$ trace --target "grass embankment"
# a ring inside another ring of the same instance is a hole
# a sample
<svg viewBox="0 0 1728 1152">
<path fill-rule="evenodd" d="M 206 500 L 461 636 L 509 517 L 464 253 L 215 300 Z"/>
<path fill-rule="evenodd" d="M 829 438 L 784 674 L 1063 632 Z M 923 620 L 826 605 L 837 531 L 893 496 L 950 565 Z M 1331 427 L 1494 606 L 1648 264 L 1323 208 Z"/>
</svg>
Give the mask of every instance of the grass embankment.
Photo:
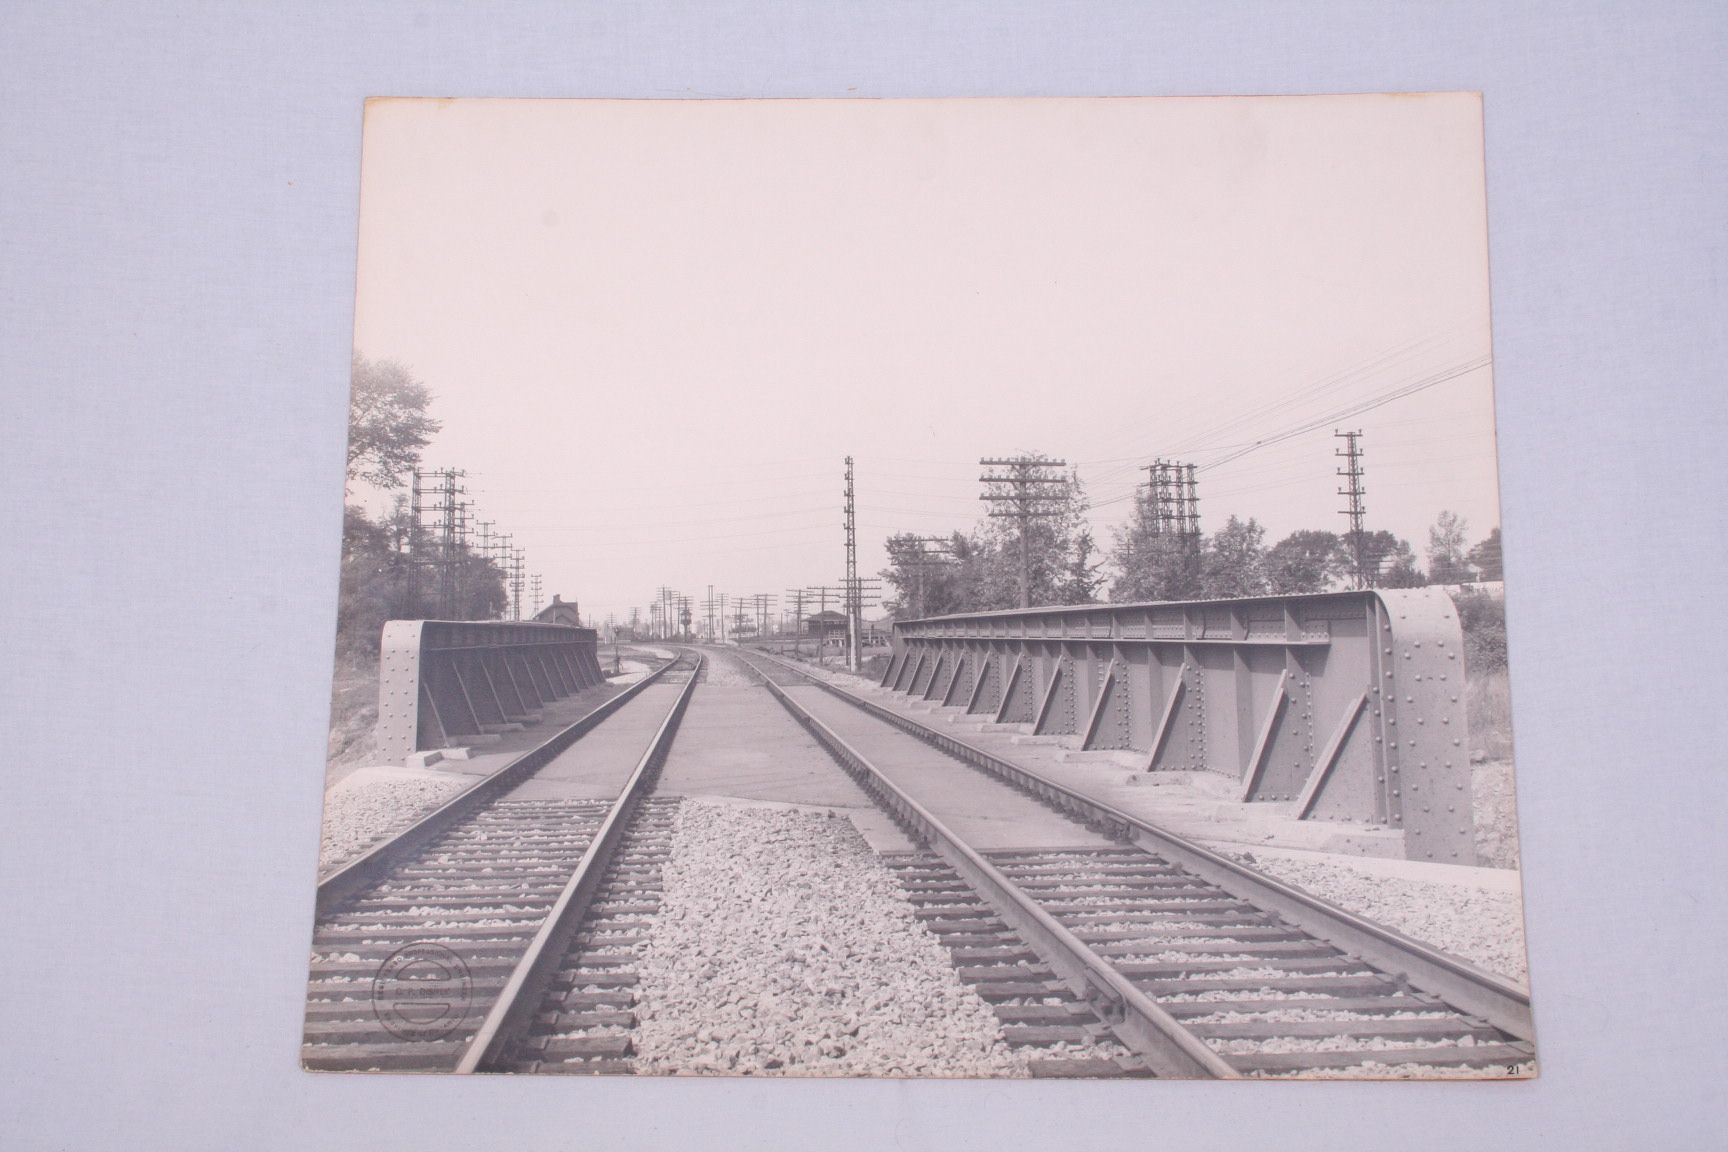
<svg viewBox="0 0 1728 1152">
<path fill-rule="evenodd" d="M 329 736 L 327 748 L 327 775 L 338 768 L 367 764 L 375 751 L 375 726 L 378 714 L 378 664 L 375 657 L 342 655 L 337 658 L 333 675 Z"/>
<path fill-rule="evenodd" d="M 1465 699 L 1470 740 L 1475 837 L 1479 861 L 1486 866 L 1518 868 L 1519 854 L 1514 782 L 1511 701 L 1503 601 L 1480 593 L 1464 591 L 1454 595 L 1464 635 L 1466 674 Z"/>
</svg>

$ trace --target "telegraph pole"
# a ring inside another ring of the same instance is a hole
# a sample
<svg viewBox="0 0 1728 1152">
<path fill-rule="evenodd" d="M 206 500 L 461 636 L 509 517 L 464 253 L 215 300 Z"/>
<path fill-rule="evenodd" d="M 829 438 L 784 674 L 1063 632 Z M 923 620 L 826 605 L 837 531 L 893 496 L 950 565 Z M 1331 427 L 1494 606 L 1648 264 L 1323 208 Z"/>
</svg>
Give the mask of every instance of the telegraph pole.
<svg viewBox="0 0 1728 1152">
<path fill-rule="evenodd" d="M 1029 536 L 1032 519 L 1061 515 L 1059 503 L 1069 493 L 1069 481 L 1063 474 L 1051 475 L 1050 470 L 1067 467 L 1063 460 L 1046 460 L 1033 456 L 1000 459 L 986 458 L 980 460 L 980 465 L 987 468 L 1008 469 L 1006 473 L 985 474 L 980 477 L 980 482 L 997 487 L 983 493 L 979 499 L 995 505 L 1007 505 L 1002 509 L 992 508 L 989 514 L 992 518 L 1010 518 L 1018 521 L 1020 560 L 1019 583 L 1019 606 L 1023 609 L 1030 607 L 1030 575 L 1031 565 Z"/>
<path fill-rule="evenodd" d="M 801 657 L 801 641 L 804 624 L 804 612 L 805 598 L 807 594 L 804 588 L 786 590 L 786 595 L 792 598 L 795 628 L 794 633 L 794 655 Z"/>
<path fill-rule="evenodd" d="M 1184 528 L 1192 543 L 1197 545 L 1200 535 L 1196 471 L 1196 466 L 1191 462 L 1185 466 L 1186 514 Z"/>
<path fill-rule="evenodd" d="M 445 469 L 442 474 L 440 501 L 441 526 L 439 556 L 439 613 L 441 619 L 453 619 L 456 615 L 455 607 L 456 593 L 455 582 L 457 522 L 457 472 L 453 469 Z"/>
<path fill-rule="evenodd" d="M 1348 487 L 1338 489 L 1338 494 L 1348 498 L 1348 507 L 1341 511 L 1348 519 L 1350 526 L 1349 534 L 1356 572 L 1357 589 L 1374 587 L 1374 574 L 1366 563 L 1364 524 L 1365 515 L 1362 460 L 1363 454 L 1359 445 L 1360 430 L 1343 432 L 1335 430 L 1334 436 L 1345 441 L 1344 449 L 1335 449 L 1334 456 L 1345 460 L 1345 466 L 1337 470 L 1337 475 L 1345 479 Z"/>
<path fill-rule="evenodd" d="M 662 585 L 656 591 L 656 614 L 660 622 L 659 634 L 655 638 L 663 640 L 670 639 L 671 623 L 670 603 L 674 591 L 667 586 Z"/>
<path fill-rule="evenodd" d="M 777 598 L 774 594 L 758 593 L 751 597 L 755 611 L 757 626 L 757 638 L 759 642 L 766 640 L 767 634 L 768 612 Z"/>
<path fill-rule="evenodd" d="M 862 607 L 858 596 L 854 467 L 853 457 L 849 455 L 845 459 L 845 491 L 844 529 L 845 533 L 848 642 L 848 668 L 855 673 L 860 670 L 859 641 Z"/>
<path fill-rule="evenodd" d="M 915 583 L 913 609 L 916 619 L 928 616 L 927 583 L 927 573 L 930 568 L 938 566 L 952 558 L 952 545 L 943 537 L 913 537 L 909 542 L 918 549 L 911 557 Z"/>
<path fill-rule="evenodd" d="M 522 618 L 521 610 L 524 587 L 525 561 L 525 551 L 520 548 L 513 550 L 511 574 L 512 607 L 513 619 L 519 622 Z"/>
<path fill-rule="evenodd" d="M 500 614 L 500 619 L 508 619 L 510 615 L 510 590 L 511 548 L 512 536 L 505 534 L 495 534 L 490 537 L 490 547 L 496 555 L 488 555 L 487 559 L 496 567 L 503 584 L 504 602 Z"/>
<path fill-rule="evenodd" d="M 410 504 L 408 587 L 410 610 L 417 615 L 425 610 L 420 606 L 421 586 L 421 567 L 424 562 L 422 535 L 423 496 L 421 484 L 424 473 L 417 469 L 412 472 Z"/>
<path fill-rule="evenodd" d="M 542 576 L 536 572 L 529 577 L 532 603 L 532 615 L 537 616 L 541 606 L 542 594 Z"/>
</svg>

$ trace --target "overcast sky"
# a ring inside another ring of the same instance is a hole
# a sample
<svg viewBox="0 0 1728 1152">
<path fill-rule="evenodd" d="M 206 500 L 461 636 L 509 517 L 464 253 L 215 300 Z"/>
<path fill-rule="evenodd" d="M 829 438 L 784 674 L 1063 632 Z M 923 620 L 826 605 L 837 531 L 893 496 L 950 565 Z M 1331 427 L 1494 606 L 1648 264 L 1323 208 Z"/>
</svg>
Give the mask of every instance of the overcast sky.
<svg viewBox="0 0 1728 1152">
<path fill-rule="evenodd" d="M 883 539 L 899 530 L 941 535 L 979 521 L 979 458 L 1037 450 L 1079 466 L 1101 545 L 1128 515 L 1139 466 L 1161 455 L 1197 463 L 1202 527 L 1211 532 L 1230 514 L 1259 519 L 1271 542 L 1296 528 L 1344 529 L 1333 427 L 1364 430 L 1368 521 L 1425 548 L 1428 527 L 1443 508 L 1465 515 L 1473 542 L 1497 524 L 1480 101 L 1473 95 L 1165 99 L 922 101 L 375 101 L 367 107 L 355 345 L 366 357 L 398 360 L 431 388 L 442 427 L 424 464 L 462 467 L 479 516 L 513 535 L 546 587 L 599 616 L 648 604 L 663 583 L 700 599 L 840 581 L 843 456 L 856 457 L 861 575 L 884 567 Z"/>
</svg>

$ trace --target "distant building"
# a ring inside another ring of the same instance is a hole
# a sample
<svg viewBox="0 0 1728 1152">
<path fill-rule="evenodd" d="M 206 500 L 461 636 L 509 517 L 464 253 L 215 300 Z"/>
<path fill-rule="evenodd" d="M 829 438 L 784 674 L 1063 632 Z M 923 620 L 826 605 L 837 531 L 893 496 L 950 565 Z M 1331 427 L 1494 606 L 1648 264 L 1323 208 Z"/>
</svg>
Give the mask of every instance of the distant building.
<svg viewBox="0 0 1728 1152">
<path fill-rule="evenodd" d="M 842 611 L 828 610 L 805 617 L 806 634 L 814 636 L 826 642 L 842 643 L 846 642 L 848 629 L 846 616 Z M 887 644 L 891 621 L 880 620 L 864 620 L 860 639 L 861 646 L 867 647 Z"/>
<path fill-rule="evenodd" d="M 835 633 L 844 639 L 847 629 L 847 616 L 843 613 L 832 609 L 807 616 L 805 622 L 807 633 L 827 642 Z"/>
<path fill-rule="evenodd" d="M 581 626 L 581 621 L 576 601 L 563 602 L 558 594 L 554 594 L 551 602 L 532 618 L 536 622 L 575 626 Z"/>
</svg>

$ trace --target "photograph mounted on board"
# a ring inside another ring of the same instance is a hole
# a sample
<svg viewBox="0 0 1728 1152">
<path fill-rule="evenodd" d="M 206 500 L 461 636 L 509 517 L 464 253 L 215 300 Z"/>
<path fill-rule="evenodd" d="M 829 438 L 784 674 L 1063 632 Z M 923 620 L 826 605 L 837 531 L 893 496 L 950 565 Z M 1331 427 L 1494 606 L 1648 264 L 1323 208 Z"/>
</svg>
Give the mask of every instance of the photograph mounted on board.
<svg viewBox="0 0 1728 1152">
<path fill-rule="evenodd" d="M 1537 1074 L 1522 913 L 1494 417 L 1481 98 L 1447 93 L 1327 97 L 728 101 L 373 99 L 365 114 L 348 462 L 323 823 L 301 1063 L 311 1071 L 893 1077 L 1519 1079 Z"/>
</svg>

